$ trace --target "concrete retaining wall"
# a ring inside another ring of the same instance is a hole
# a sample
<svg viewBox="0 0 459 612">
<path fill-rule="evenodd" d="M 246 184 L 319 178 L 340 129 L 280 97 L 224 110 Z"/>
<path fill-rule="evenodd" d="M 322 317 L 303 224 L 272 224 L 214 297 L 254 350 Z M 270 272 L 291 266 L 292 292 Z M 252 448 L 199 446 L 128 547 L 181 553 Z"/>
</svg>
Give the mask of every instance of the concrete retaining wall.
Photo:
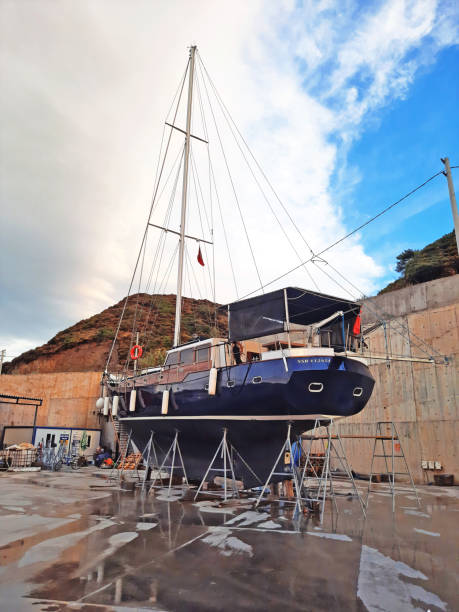
<svg viewBox="0 0 459 612">
<path fill-rule="evenodd" d="M 97 429 L 101 428 L 95 405 L 96 400 L 100 394 L 101 372 L 65 372 L 67 373 L 10 375 L 0 375 L 0 393 L 5 394 L 38 398 L 43 399 L 43 405 L 38 408 L 37 419 L 37 426 L 67 427 Z M 34 407 L 10 405 L 0 403 L 0 430 L 6 425 L 20 426 L 33 424 Z"/>
<path fill-rule="evenodd" d="M 416 482 L 432 481 L 434 472 L 422 470 L 421 460 L 441 462 L 443 473 L 453 473 L 459 479 L 459 461 L 457 452 L 459 401 L 458 381 L 459 345 L 459 274 L 403 289 L 369 299 L 362 308 L 363 325 L 375 322 L 379 316 L 390 319 L 387 329 L 387 343 L 391 354 L 407 355 L 424 358 L 430 356 L 447 355 L 450 365 L 437 365 L 425 363 L 391 361 L 389 368 L 385 361 L 374 362 L 371 367 L 376 383 L 372 398 L 363 412 L 340 423 L 339 428 L 341 434 L 374 435 L 376 421 L 395 421 L 412 474 Z M 349 462 L 356 471 L 368 473 L 373 441 L 345 439 L 344 443 Z M 370 347 L 372 352 L 385 354 L 386 342 L 383 327 L 370 336 Z M 376 465 L 376 471 L 383 471 L 382 459 Z"/>
<path fill-rule="evenodd" d="M 391 354 L 426 358 L 431 352 L 430 346 L 440 354 L 448 355 L 449 366 L 413 362 L 392 361 L 389 368 L 383 360 L 370 366 L 377 383 L 372 397 L 364 412 L 339 424 L 340 433 L 374 435 L 376 421 L 395 421 L 412 474 L 417 482 L 433 479 L 433 472 L 421 470 L 421 460 L 441 462 L 444 472 L 453 473 L 459 478 L 459 463 L 457 450 L 459 399 L 458 391 L 459 337 L 459 275 L 414 286 L 369 299 L 363 307 L 362 318 L 364 326 L 375 322 L 379 316 L 390 320 L 387 329 L 387 341 Z M 100 393 L 100 372 L 56 373 L 12 375 L 0 375 L 0 393 L 43 398 L 43 406 L 38 410 L 37 425 L 97 428 L 102 426 L 96 413 L 95 402 Z M 352 466 L 356 471 L 368 473 L 372 446 L 372 441 L 345 439 L 346 452 Z M 34 409 L 30 407 L 6 406 L 0 405 L 0 425 L 32 425 Z M 386 340 L 381 327 L 371 335 L 370 347 L 373 352 L 385 354 Z M 383 472 L 383 466 L 379 462 L 375 470 Z"/>
</svg>

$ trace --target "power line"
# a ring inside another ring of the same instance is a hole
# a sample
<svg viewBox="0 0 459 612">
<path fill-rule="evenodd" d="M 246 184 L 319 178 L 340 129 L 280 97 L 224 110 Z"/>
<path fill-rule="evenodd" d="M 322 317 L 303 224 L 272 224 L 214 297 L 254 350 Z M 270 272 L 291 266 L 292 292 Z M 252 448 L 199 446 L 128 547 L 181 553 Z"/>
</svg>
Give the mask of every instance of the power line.
<svg viewBox="0 0 459 612">
<path fill-rule="evenodd" d="M 386 207 L 367 221 L 343 236 L 324 249 L 298 265 L 292 268 L 285 273 L 264 284 L 263 289 L 282 279 L 314 259 L 315 257 L 319 257 L 362 229 L 380 217 L 425 186 L 434 179 L 443 173 L 443 171 L 439 171 L 396 201 Z M 244 299 L 259 291 L 256 289 L 251 292 L 240 298 L 240 299 Z"/>
</svg>

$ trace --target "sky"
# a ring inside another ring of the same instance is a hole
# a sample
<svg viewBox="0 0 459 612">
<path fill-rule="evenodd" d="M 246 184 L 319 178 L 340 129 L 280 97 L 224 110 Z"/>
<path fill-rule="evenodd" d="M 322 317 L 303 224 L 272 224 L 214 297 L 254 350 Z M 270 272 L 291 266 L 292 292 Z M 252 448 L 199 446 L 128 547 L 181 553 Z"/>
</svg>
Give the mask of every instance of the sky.
<svg viewBox="0 0 459 612">
<path fill-rule="evenodd" d="M 271 191 L 269 197 L 280 226 L 250 179 L 242 161 L 230 162 L 235 175 L 241 170 L 239 202 L 234 199 L 221 156 L 215 167 L 224 184 L 220 194 L 229 242 L 239 288 L 235 293 L 222 226 L 214 229 L 216 260 L 224 270 L 217 273 L 216 299 L 223 303 L 256 289 L 309 258 L 308 245 L 317 253 L 443 168 L 439 157 L 449 156 L 453 165 L 459 165 L 457 109 L 459 105 L 459 10 L 456 2 L 430 0 L 332 1 L 301 2 L 260 0 L 224 2 L 170 0 L 166 2 L 105 0 L 92 1 L 0 0 L 0 236 L 2 251 L 0 270 L 0 344 L 10 358 L 47 341 L 60 330 L 119 301 L 127 292 L 151 201 L 164 122 L 186 65 L 189 45 L 194 44 L 228 110 L 302 236 L 296 231 Z M 406 248 L 420 248 L 453 229 L 446 180 L 441 175 L 407 201 L 324 255 L 326 262 L 312 263 L 268 287 L 296 285 L 342 295 L 344 290 L 324 273 L 332 266 L 352 282 L 353 297 L 372 294 L 395 278 L 395 256 Z M 192 271 L 196 245 L 189 246 L 189 276 L 207 278 L 210 265 Z M 199 232 L 197 198 L 189 210 L 189 231 Z M 236 205 L 240 204 L 258 270 L 257 274 Z M 158 236 L 150 234 L 145 262 L 152 260 Z M 218 138 L 209 132 L 209 149 L 218 154 Z M 174 155 L 181 150 L 180 133 L 174 133 Z M 175 293 L 173 274 L 162 287 Z M 159 205 L 152 219 L 160 225 L 163 212 Z M 196 118 L 192 126 L 202 134 L 205 125 Z M 197 161 L 203 155 L 198 143 L 192 143 Z M 189 283 L 184 294 L 200 297 Z M 238 154 L 234 141 L 227 150 Z M 176 120 L 183 126 L 183 110 Z"/>
</svg>

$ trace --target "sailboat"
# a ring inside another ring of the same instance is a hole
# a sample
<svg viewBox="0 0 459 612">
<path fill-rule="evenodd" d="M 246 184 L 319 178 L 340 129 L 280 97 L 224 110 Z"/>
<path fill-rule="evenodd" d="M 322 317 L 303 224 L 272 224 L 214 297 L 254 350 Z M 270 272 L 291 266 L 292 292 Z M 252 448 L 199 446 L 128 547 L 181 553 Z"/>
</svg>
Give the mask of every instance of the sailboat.
<svg viewBox="0 0 459 612">
<path fill-rule="evenodd" d="M 136 360 L 142 347 L 137 343 L 130 348 L 135 371 L 123 376 L 112 376 L 107 368 L 103 381 L 117 418 L 132 432 L 132 441 L 143 451 L 153 431 L 155 441 L 161 449 L 169 448 L 177 432 L 188 479 L 200 481 L 209 465 L 225 429 L 232 446 L 244 460 L 239 463 L 236 475 L 248 488 L 264 482 L 285 439 L 288 425 L 294 437 L 312 428 L 316 419 L 323 420 L 353 415 L 363 410 L 372 393 L 374 382 L 366 361 L 358 351 L 362 341 L 359 326 L 360 303 L 310 290 L 290 286 L 226 304 L 229 331 L 220 337 L 195 338 L 186 343 L 182 343 L 182 297 L 184 289 L 185 245 L 187 238 L 187 212 L 190 158 L 191 124 L 196 47 L 191 47 L 188 65 L 188 96 L 185 131 L 184 141 L 180 226 L 178 234 L 178 261 L 174 339 L 163 364 L 142 370 L 136 369 Z"/>
</svg>

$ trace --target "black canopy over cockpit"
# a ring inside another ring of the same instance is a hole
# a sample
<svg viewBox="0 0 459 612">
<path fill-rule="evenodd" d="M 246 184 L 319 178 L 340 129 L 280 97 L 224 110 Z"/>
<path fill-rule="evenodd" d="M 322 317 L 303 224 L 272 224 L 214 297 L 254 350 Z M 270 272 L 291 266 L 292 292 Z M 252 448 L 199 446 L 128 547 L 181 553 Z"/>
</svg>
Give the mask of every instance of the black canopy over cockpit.
<svg viewBox="0 0 459 612">
<path fill-rule="evenodd" d="M 237 341 L 261 337 L 297 329 L 301 326 L 313 326 L 342 311 L 343 315 L 339 317 L 339 321 L 330 322 L 330 327 L 336 328 L 342 338 L 341 329 L 352 329 L 360 308 L 359 304 L 345 299 L 294 287 L 290 287 L 232 303 L 228 305 L 229 323 L 229 341 Z"/>
</svg>

